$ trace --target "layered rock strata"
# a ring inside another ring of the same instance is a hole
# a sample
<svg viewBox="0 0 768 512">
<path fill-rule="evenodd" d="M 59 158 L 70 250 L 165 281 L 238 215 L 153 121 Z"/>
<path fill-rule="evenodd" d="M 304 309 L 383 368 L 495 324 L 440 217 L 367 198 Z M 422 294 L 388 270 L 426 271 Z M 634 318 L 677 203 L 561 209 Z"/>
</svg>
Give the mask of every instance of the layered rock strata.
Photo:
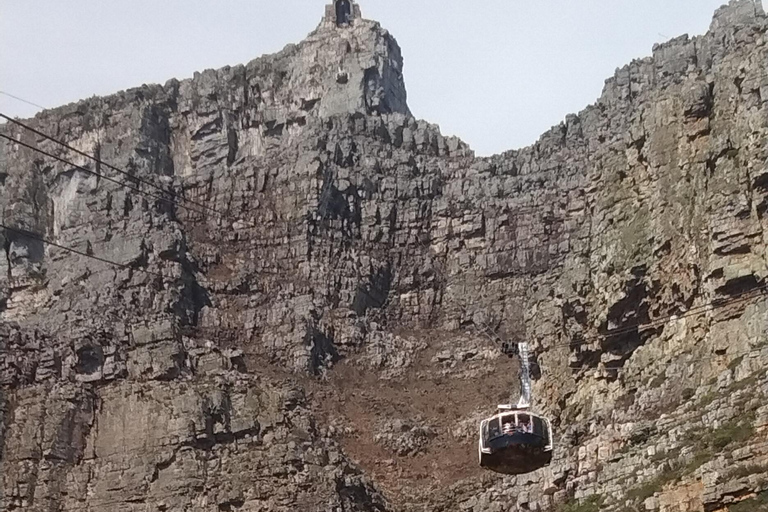
<svg viewBox="0 0 768 512">
<path fill-rule="evenodd" d="M 575 499 L 588 509 L 682 511 L 749 510 L 768 498 L 768 379 L 765 216 L 768 206 L 768 74 L 765 70 L 768 21 L 758 1 L 735 0 L 718 11 L 706 36 L 674 39 L 615 73 L 596 103 L 548 132 L 532 147 L 478 159 L 465 143 L 412 116 L 407 106 L 401 52 L 392 35 L 354 10 L 350 23 L 335 23 L 333 8 L 308 39 L 250 63 L 46 111 L 25 123 L 98 160 L 91 159 L 11 123 L 0 131 L 21 143 L 0 143 L 0 200 L 5 258 L 0 258 L 1 505 L 4 510 L 57 511 L 360 510 L 574 510 Z M 499 344 L 526 339 L 535 351 L 536 408 L 552 418 L 558 434 L 554 464 L 524 478 L 483 474 L 476 462 L 476 423 L 515 390 L 516 362 L 501 355 Z"/>
</svg>

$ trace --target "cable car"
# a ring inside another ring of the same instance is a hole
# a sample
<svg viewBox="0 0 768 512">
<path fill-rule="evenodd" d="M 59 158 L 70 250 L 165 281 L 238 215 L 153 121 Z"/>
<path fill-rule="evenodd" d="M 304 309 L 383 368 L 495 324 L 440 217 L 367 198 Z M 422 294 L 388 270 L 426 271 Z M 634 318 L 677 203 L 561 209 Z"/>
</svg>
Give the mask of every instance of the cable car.
<svg viewBox="0 0 768 512">
<path fill-rule="evenodd" d="M 553 444 L 551 424 L 549 420 L 526 411 L 504 410 L 501 405 L 499 412 L 496 416 L 482 421 L 480 428 L 479 457 L 481 467 L 503 474 L 520 474 L 532 472 L 549 464 L 552 459 Z"/>
<path fill-rule="evenodd" d="M 530 411 L 531 386 L 527 343 L 519 343 L 517 352 L 521 360 L 521 395 L 517 405 L 499 405 L 497 414 L 480 422 L 478 447 L 480 466 L 499 473 L 512 475 L 530 473 L 551 463 L 554 446 L 551 422 L 547 419 Z"/>
</svg>

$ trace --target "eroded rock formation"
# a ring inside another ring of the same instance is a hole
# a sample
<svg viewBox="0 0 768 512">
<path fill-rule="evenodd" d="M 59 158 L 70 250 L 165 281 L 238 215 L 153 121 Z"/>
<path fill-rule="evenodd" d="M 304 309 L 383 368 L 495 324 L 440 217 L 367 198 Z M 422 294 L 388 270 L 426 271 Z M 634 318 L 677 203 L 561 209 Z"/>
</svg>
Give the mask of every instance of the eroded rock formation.
<svg viewBox="0 0 768 512">
<path fill-rule="evenodd" d="M 410 115 L 396 40 L 351 3 L 348 20 L 338 24 L 334 5 L 308 39 L 250 63 L 46 111 L 25 123 L 100 161 L 84 156 L 11 123 L 0 132 L 52 156 L 4 140 L 0 147 L 0 206 L 4 225 L 0 299 L 0 509 L 29 511 L 133 511 L 571 510 L 575 499 L 587 510 L 755 510 L 768 491 L 768 308 L 765 303 L 768 193 L 768 82 L 766 44 L 768 21 L 758 1 L 735 0 L 717 12 L 708 35 L 676 38 L 615 73 L 597 103 L 552 129 L 530 148 L 477 159 L 467 145 Z M 517 362 L 502 355 L 497 343 L 525 338 L 536 352 L 536 406 L 555 421 L 558 445 L 553 466 L 524 477 L 501 477 L 481 472 L 476 463 L 476 424 L 515 388 Z"/>
</svg>

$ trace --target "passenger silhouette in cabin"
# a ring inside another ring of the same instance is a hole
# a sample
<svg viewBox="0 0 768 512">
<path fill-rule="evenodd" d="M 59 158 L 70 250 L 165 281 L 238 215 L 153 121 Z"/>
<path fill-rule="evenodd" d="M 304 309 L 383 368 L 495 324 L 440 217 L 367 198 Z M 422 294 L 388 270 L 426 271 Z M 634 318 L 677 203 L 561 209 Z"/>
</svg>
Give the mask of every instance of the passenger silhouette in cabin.
<svg viewBox="0 0 768 512">
<path fill-rule="evenodd" d="M 348 25 L 351 21 L 351 4 L 349 0 L 337 0 L 335 8 L 336 10 L 336 20 L 337 26 L 343 26 Z"/>
</svg>

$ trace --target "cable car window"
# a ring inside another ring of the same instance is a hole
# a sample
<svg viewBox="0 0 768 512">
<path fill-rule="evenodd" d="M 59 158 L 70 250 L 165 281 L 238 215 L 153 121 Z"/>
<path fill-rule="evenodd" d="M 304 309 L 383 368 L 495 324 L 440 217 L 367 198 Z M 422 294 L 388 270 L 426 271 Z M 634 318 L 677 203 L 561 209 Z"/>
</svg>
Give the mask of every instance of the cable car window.
<svg viewBox="0 0 768 512">
<path fill-rule="evenodd" d="M 502 435 L 500 423 L 498 418 L 493 418 L 495 419 L 490 420 L 488 426 L 488 432 L 489 430 L 488 438 L 493 439 L 498 437 Z"/>
<path fill-rule="evenodd" d="M 528 433 L 532 432 L 533 428 L 531 421 L 531 417 L 526 414 L 519 414 L 518 417 L 517 431 L 519 432 Z"/>
</svg>

